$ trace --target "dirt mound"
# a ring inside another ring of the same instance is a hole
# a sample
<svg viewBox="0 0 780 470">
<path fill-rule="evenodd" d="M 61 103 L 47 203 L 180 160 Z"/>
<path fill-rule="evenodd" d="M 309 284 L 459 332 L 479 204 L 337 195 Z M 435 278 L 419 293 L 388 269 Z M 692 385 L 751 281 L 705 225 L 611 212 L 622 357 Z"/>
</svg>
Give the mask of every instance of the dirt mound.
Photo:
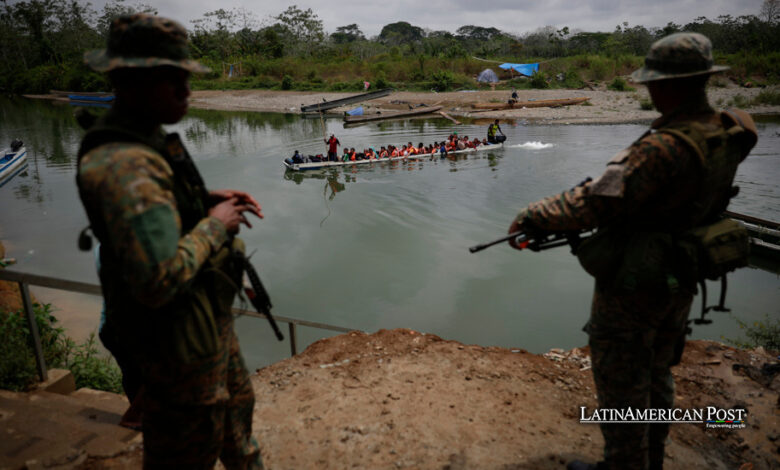
<svg viewBox="0 0 780 470">
<path fill-rule="evenodd" d="M 312 468 L 531 469 L 561 469 L 563 463 L 573 458 L 595 461 L 600 456 L 603 443 L 597 425 L 579 423 L 580 405 L 595 409 L 596 403 L 587 348 L 536 355 L 523 350 L 466 345 L 401 328 L 372 334 L 354 332 L 316 342 L 301 354 L 258 371 L 252 378 L 256 393 L 255 430 L 268 467 L 276 469 Z M 689 341 L 683 363 L 675 369 L 679 408 L 747 408 L 746 429 L 707 429 L 701 424 L 673 424 L 665 468 L 676 469 L 746 468 L 761 469 L 777 468 L 780 430 L 780 377 L 761 369 L 775 359 L 763 350 L 741 351 L 713 342 Z"/>
</svg>

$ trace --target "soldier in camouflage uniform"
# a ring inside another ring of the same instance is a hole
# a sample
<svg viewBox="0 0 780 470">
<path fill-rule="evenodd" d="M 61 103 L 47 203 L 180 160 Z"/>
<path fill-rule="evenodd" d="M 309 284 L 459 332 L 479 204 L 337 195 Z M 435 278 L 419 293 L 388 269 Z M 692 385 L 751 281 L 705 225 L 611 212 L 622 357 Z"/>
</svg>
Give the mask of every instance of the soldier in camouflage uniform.
<svg viewBox="0 0 780 470">
<path fill-rule="evenodd" d="M 200 176 L 176 134 L 165 135 L 160 125 L 178 122 L 186 113 L 190 73 L 209 70 L 188 57 L 186 30 L 171 20 L 144 14 L 116 18 L 110 28 L 107 49 L 86 53 L 85 60 L 95 70 L 108 73 L 117 95 L 113 108 L 89 128 L 80 148 L 77 183 L 94 234 L 100 241 L 100 276 L 107 316 L 100 336 L 124 369 L 137 371 L 141 376 L 145 468 L 213 468 L 218 457 L 228 469 L 262 468 L 259 449 L 251 434 L 254 394 L 234 331 L 231 306 L 242 279 L 243 244 L 236 236 L 241 223 L 251 227 L 244 215 L 245 211 L 262 218 L 259 204 L 245 192 L 229 190 L 207 192 Z"/>
<path fill-rule="evenodd" d="M 695 289 L 695 280 L 685 273 L 691 272 L 675 254 L 674 236 L 695 227 L 709 224 L 721 214 L 733 193 L 732 184 L 736 168 L 755 143 L 755 127 L 748 114 L 738 110 L 720 113 L 713 110 L 707 102 L 705 84 L 709 75 L 727 68 L 713 65 L 710 40 L 697 33 L 677 33 L 654 42 L 646 58 L 645 66 L 632 74 L 635 82 L 646 83 L 653 102 L 663 116 L 652 123 L 651 130 L 611 159 L 603 176 L 564 193 L 527 205 L 512 223 L 508 232 L 574 231 L 598 228 L 597 235 L 579 245 L 578 254 L 584 267 L 597 278 L 589 323 L 584 327 L 589 336 L 599 408 L 620 409 L 673 408 L 674 382 L 669 368 L 678 362 L 684 343 L 686 324 Z M 603 424 L 601 428 L 605 441 L 604 460 L 595 465 L 577 461 L 569 463 L 568 469 L 662 469 L 668 424 Z M 587 262 L 586 252 L 596 265 Z M 514 240 L 509 244 L 522 249 Z"/>
</svg>

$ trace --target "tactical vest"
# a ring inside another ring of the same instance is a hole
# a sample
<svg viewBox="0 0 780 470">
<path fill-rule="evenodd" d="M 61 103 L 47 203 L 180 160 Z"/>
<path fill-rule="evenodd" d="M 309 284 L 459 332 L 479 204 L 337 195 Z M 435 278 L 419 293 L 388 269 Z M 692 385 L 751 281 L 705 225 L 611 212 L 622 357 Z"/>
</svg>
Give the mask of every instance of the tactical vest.
<svg viewBox="0 0 780 470">
<path fill-rule="evenodd" d="M 77 176 L 80 195 L 94 234 L 101 243 L 99 272 L 106 308 L 106 321 L 100 337 L 132 355 L 153 356 L 158 360 L 169 358 L 171 364 L 190 363 L 216 355 L 220 348 L 219 339 L 222 324 L 228 321 L 232 322 L 231 309 L 243 272 L 243 261 L 239 262 L 235 257 L 243 255 L 244 247 L 241 239 L 235 238 L 229 246 L 223 246 L 210 257 L 193 281 L 170 303 L 155 309 L 141 304 L 130 295 L 123 279 L 118 261 L 113 256 L 114 250 L 102 217 L 83 190 Z M 160 145 L 130 130 L 99 124 L 89 129 L 83 140 L 79 153 L 79 168 L 83 155 L 106 143 L 121 142 L 135 143 L 149 148 L 162 156 L 173 170 L 173 191 L 182 226 L 181 234 L 189 233 L 208 213 L 208 193 L 201 177 L 177 134 L 169 134 Z"/>
<path fill-rule="evenodd" d="M 630 219 L 603 229 L 578 247 L 577 254 L 582 267 L 597 279 L 597 284 L 604 288 L 625 290 L 646 289 L 661 291 L 676 291 L 681 288 L 695 292 L 696 281 L 724 274 L 728 270 L 747 264 L 747 232 L 731 224 L 724 228 L 720 219 L 736 189 L 732 185 L 738 164 L 746 157 L 756 140 L 753 124 L 746 113 L 725 111 L 720 114 L 720 124 L 715 124 L 690 121 L 675 122 L 660 128 L 656 132 L 672 135 L 685 143 L 696 157 L 697 163 L 694 197 L 675 208 L 664 221 L 644 221 L 640 212 Z M 722 254 L 730 249 L 719 247 L 717 243 L 733 240 L 740 247 L 729 255 L 726 262 L 716 262 L 718 269 L 712 269 L 712 263 L 707 251 Z M 705 233 L 710 233 L 710 248 L 702 247 Z"/>
</svg>

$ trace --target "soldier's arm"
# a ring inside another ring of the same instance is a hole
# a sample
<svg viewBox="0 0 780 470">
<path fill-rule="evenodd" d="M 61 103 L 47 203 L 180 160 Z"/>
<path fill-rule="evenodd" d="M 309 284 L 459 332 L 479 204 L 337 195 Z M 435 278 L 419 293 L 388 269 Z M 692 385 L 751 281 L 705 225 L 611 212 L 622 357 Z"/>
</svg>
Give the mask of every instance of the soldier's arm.
<svg viewBox="0 0 780 470">
<path fill-rule="evenodd" d="M 596 180 L 551 197 L 530 204 L 518 213 L 517 222 L 549 231 L 569 231 L 590 229 L 607 224 L 612 220 L 639 210 L 644 203 L 673 182 L 690 164 L 692 154 L 681 142 L 667 134 L 656 133 L 648 136 L 618 154 L 610 160 L 606 171 Z"/>
<path fill-rule="evenodd" d="M 97 194 L 100 199 L 100 208 L 107 226 L 114 256 L 119 260 L 125 282 L 139 301 L 152 307 L 158 307 L 170 301 L 192 281 L 210 255 L 228 240 L 228 236 L 224 224 L 212 216 L 204 218 L 187 234 L 181 233 L 181 222 L 172 188 L 173 171 L 161 156 L 143 147 L 127 146 L 112 150 L 110 145 L 95 149 L 110 154 Z"/>
</svg>

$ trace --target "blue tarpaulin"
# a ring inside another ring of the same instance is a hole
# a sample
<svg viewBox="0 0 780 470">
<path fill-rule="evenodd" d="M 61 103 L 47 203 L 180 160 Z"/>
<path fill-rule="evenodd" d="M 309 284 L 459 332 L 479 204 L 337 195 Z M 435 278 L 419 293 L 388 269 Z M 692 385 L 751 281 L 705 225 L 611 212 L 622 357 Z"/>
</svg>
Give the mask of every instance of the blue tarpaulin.
<svg viewBox="0 0 780 470">
<path fill-rule="evenodd" d="M 539 63 L 527 64 L 521 64 L 505 63 L 498 66 L 501 67 L 499 68 L 506 70 L 512 69 L 520 74 L 531 77 L 534 73 L 539 71 Z"/>
<path fill-rule="evenodd" d="M 363 114 L 363 107 L 361 106 L 354 109 L 347 111 L 346 112 L 347 115 L 352 116 L 362 116 Z"/>
</svg>

